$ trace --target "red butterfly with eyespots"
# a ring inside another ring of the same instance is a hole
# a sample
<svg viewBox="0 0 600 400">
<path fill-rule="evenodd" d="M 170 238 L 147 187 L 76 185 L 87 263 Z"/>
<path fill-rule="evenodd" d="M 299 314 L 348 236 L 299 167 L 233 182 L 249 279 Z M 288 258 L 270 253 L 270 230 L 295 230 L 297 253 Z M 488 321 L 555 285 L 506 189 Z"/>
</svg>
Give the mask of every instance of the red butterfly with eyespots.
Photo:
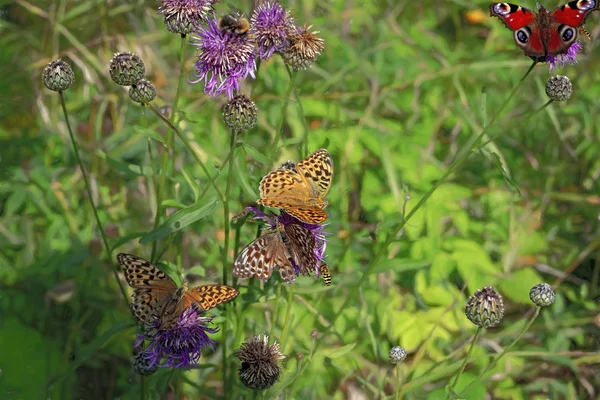
<svg viewBox="0 0 600 400">
<path fill-rule="evenodd" d="M 547 57 L 567 53 L 568 48 L 577 40 L 578 30 L 583 24 L 591 12 L 600 9 L 600 2 L 593 0 L 579 0 L 566 3 L 550 11 L 538 5 L 538 13 L 517 5 L 503 2 L 499 3 L 492 3 L 489 8 L 491 16 L 499 17 L 508 29 L 514 32 L 514 38 L 517 45 L 523 49 L 525 54 L 536 61 L 545 62 Z"/>
</svg>

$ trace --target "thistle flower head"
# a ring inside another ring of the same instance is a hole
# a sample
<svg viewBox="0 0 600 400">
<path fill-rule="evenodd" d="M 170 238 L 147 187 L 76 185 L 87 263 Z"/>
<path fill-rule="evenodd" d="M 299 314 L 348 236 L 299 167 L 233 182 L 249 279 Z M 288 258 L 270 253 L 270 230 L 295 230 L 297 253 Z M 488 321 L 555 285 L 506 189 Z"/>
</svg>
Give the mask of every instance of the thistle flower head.
<svg viewBox="0 0 600 400">
<path fill-rule="evenodd" d="M 120 53 L 116 53 L 111 59 L 109 65 L 109 71 L 112 80 L 119 85 L 124 86 L 129 86 L 137 84 L 145 76 L 145 66 L 142 60 L 137 54 L 129 52 L 122 52 Z"/>
<path fill-rule="evenodd" d="M 74 73 L 70 65 L 60 59 L 51 62 L 43 69 L 42 80 L 45 86 L 49 89 L 55 91 L 63 91 L 71 87 L 75 79 Z"/>
<path fill-rule="evenodd" d="M 582 51 L 582 47 L 579 42 L 575 41 L 568 49 L 566 53 L 560 54 L 554 56 L 550 55 L 546 57 L 546 63 L 550 65 L 550 72 L 554 69 L 562 68 L 567 64 L 572 65 L 577 63 L 576 56 Z"/>
<path fill-rule="evenodd" d="M 251 18 L 251 33 L 253 34 L 258 47 L 258 54 L 261 59 L 267 59 L 271 57 L 273 53 L 282 51 L 288 45 L 287 36 L 295 32 L 295 27 L 293 23 L 293 19 L 285 8 L 277 2 L 268 1 L 261 4 L 255 9 Z"/>
<path fill-rule="evenodd" d="M 313 235 L 315 242 L 314 255 L 317 261 L 315 271 L 311 271 L 306 268 L 306 266 L 297 266 L 293 258 L 291 261 L 297 275 L 309 275 L 313 273 L 319 274 L 319 265 L 323 262 L 327 243 L 326 237 L 326 233 L 323 231 L 326 224 L 311 224 L 303 222 L 282 210 L 280 210 L 280 214 L 278 215 L 271 212 L 266 213 L 254 207 L 249 207 L 247 208 L 256 215 L 252 219 L 263 221 L 267 226 L 267 230 L 273 231 L 277 230 L 280 225 L 297 224 L 305 228 Z"/>
<path fill-rule="evenodd" d="M 549 284 L 543 283 L 535 286 L 531 289 L 529 295 L 532 302 L 536 305 L 540 307 L 544 307 L 549 306 L 553 304 L 555 300 L 555 293 L 552 287 Z"/>
<path fill-rule="evenodd" d="M 502 298 L 491 286 L 475 291 L 474 295 L 469 297 L 465 310 L 465 314 L 471 322 L 480 327 L 488 328 L 493 327 L 500 323 L 503 317 L 504 311 L 504 306 Z"/>
<path fill-rule="evenodd" d="M 394 346 L 389 352 L 389 357 L 390 363 L 394 365 L 402 362 L 406 359 L 407 355 L 406 351 L 403 347 L 399 346 Z"/>
<path fill-rule="evenodd" d="M 143 334 L 139 336 L 135 346 L 139 346 L 144 340 L 149 342 L 147 347 L 141 352 L 139 357 L 143 358 L 146 363 L 146 368 L 150 369 L 156 366 L 163 368 L 187 368 L 197 364 L 201 356 L 201 352 L 206 346 L 213 348 L 216 342 L 207 335 L 216 333 L 219 329 L 207 327 L 214 317 L 203 317 L 200 312 L 194 305 L 184 311 L 171 329 L 161 329 L 160 317 L 156 316 L 145 325 Z"/>
<path fill-rule="evenodd" d="M 288 44 L 282 52 L 282 55 L 284 62 L 294 68 L 294 70 L 299 70 L 306 69 L 313 64 L 324 49 L 324 40 L 316 36 L 318 31 L 310 32 L 310 26 L 302 28 L 298 27 L 287 36 Z"/>
<path fill-rule="evenodd" d="M 134 101 L 144 105 L 146 101 L 146 103 L 151 102 L 156 96 L 156 91 L 152 83 L 146 79 L 142 79 L 135 85 L 135 89 L 132 85 L 129 90 L 129 97 Z"/>
<path fill-rule="evenodd" d="M 213 5 L 218 0 L 162 0 L 161 5 L 158 10 L 158 13 L 163 14 L 165 19 L 165 25 L 168 31 L 182 35 L 186 35 L 192 32 L 196 26 L 199 26 L 201 22 L 206 20 L 208 15 L 213 9 Z"/>
<path fill-rule="evenodd" d="M 225 124 L 229 127 L 238 131 L 245 131 L 254 127 L 257 122 L 257 113 L 258 113 L 256 105 L 247 95 L 237 94 L 223 107 L 223 117 Z"/>
<path fill-rule="evenodd" d="M 208 25 L 196 31 L 197 36 L 195 45 L 199 50 L 198 58 L 195 64 L 197 80 L 191 83 L 204 82 L 204 92 L 216 97 L 225 92 L 231 100 L 234 92 L 239 90 L 240 83 L 249 75 L 254 79 L 256 67 L 253 44 L 250 35 L 238 35 L 232 32 L 220 30 L 217 25 L 217 20 L 213 18 L 208 20 Z"/>
<path fill-rule="evenodd" d="M 571 97 L 572 93 L 572 85 L 568 77 L 560 75 L 556 75 L 551 77 L 547 80 L 545 89 L 547 94 L 549 98 L 555 101 L 566 101 Z"/>
<path fill-rule="evenodd" d="M 279 378 L 281 370 L 279 362 L 286 357 L 280 351 L 279 344 L 275 342 L 272 346 L 268 344 L 269 339 L 267 335 L 260 336 L 260 334 L 247 339 L 234 354 L 242 362 L 238 372 L 240 380 L 246 387 L 255 390 L 265 390 L 272 386 Z"/>
</svg>

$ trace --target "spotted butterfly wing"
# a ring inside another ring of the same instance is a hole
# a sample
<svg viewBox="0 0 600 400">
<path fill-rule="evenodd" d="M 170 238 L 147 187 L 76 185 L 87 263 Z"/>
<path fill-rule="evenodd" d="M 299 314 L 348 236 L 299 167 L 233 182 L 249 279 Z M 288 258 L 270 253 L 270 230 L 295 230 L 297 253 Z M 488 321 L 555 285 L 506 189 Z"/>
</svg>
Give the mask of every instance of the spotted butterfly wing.
<svg viewBox="0 0 600 400">
<path fill-rule="evenodd" d="M 177 285 L 170 277 L 147 260 L 130 254 L 121 253 L 116 256 L 119 264 L 123 267 L 125 278 L 128 283 L 134 290 L 131 308 L 134 315 L 138 320 L 143 323 L 147 322 L 153 311 L 157 311 L 158 307 L 171 297 L 172 293 L 177 289 Z"/>
<path fill-rule="evenodd" d="M 512 3 L 492 3 L 489 8 L 491 16 L 498 17 L 508 29 L 514 32 L 514 39 L 517 45 L 522 48 L 526 55 L 537 61 L 545 62 L 548 56 L 554 56 L 566 53 L 571 45 L 576 41 L 579 27 L 583 25 L 590 13 L 600 8 L 599 2 L 595 0 L 580 0 L 569 2 L 549 11 L 540 6 L 537 13 Z"/>
<path fill-rule="evenodd" d="M 258 203 L 268 206 L 282 209 L 305 223 L 323 223 L 327 218 L 327 214 L 323 209 L 329 204 L 324 199 L 331 184 L 333 173 L 333 162 L 328 150 L 320 149 L 295 165 L 290 162 L 286 162 L 278 169 L 266 175 L 259 184 L 260 196 Z"/>
<path fill-rule="evenodd" d="M 303 275 L 309 275 L 317 270 L 317 260 L 314 252 L 316 243 L 314 235 L 306 228 L 299 224 L 290 223 L 283 226 L 282 240 L 291 258 L 298 267 L 298 272 Z"/>
<path fill-rule="evenodd" d="M 296 278 L 295 271 L 290 261 L 290 257 L 285 245 L 283 243 L 279 232 L 270 232 L 262 235 L 244 248 L 237 257 L 233 265 L 233 275 L 242 278 L 247 278 L 255 276 L 258 279 L 265 281 L 270 278 L 275 268 L 279 266 L 279 272 L 282 279 L 289 283 L 293 283 Z"/>
</svg>

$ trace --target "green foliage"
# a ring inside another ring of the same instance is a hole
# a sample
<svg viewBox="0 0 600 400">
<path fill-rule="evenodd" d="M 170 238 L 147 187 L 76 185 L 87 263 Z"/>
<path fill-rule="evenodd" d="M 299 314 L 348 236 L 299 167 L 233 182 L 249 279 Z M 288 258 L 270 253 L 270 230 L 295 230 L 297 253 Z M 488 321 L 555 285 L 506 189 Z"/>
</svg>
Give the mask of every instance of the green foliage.
<svg viewBox="0 0 600 400">
<path fill-rule="evenodd" d="M 153 106 L 173 105 L 179 74 L 179 36 L 167 32 L 153 2 L 0 1 L 0 61 L 9 73 L 1 74 L 0 157 L 0 399 L 69 398 L 252 398 L 253 393 L 239 382 L 234 352 L 248 336 L 268 332 L 271 342 L 281 340 L 286 323 L 288 330 L 281 351 L 287 356 L 279 382 L 258 396 L 306 399 L 362 397 L 369 398 L 575 398 L 598 397 L 600 336 L 598 318 L 600 168 L 598 57 L 588 41 L 578 63 L 559 72 L 570 77 L 575 92 L 569 101 L 547 105 L 543 86 L 550 75 L 547 65 L 537 64 L 504 109 L 503 103 L 531 64 L 499 21 L 472 22 L 467 12 L 488 9 L 485 2 L 363 2 L 285 2 L 298 24 L 311 23 L 325 41 L 325 50 L 312 68 L 298 73 L 286 112 L 279 157 L 274 143 L 290 76 L 279 56 L 261 62 L 257 80 L 248 79 L 242 86 L 259 107 L 258 127 L 239 135 L 232 146 L 221 115 L 224 98 L 214 99 L 202 93 L 202 83 L 192 85 L 195 48 L 185 45 L 184 87 L 173 123 L 190 143 L 202 166 L 183 143 L 148 109 L 130 101 L 125 90 L 110 81 L 107 62 L 115 51 L 135 51 L 144 60 L 148 77 L 158 89 Z M 327 261 L 334 281 L 330 288 L 317 279 L 298 277 L 290 308 L 277 272 L 268 282 L 231 280 L 231 264 L 240 250 L 257 236 L 259 225 L 248 218 L 232 222 L 232 218 L 258 199 L 258 181 L 284 160 L 300 160 L 322 146 L 328 148 L 335 161 L 334 183 L 329 193 Z M 180 273 L 195 284 L 222 283 L 224 278 L 242 291 L 234 303 L 210 311 L 219 330 L 215 351 L 203 354 L 199 366 L 187 371 L 162 369 L 143 380 L 131 370 L 132 347 L 137 331 L 115 274 L 117 252 L 128 252 L 157 262 L 177 281 Z M 493 286 L 504 298 L 506 309 L 502 324 L 481 333 L 454 387 L 476 329 L 463 314 L 467 296 L 484 286 Z M 72 64 L 76 83 L 63 95 L 93 192 L 90 198 L 72 148 L 58 95 L 43 88 L 41 69 L 58 56 Z M 528 325 L 533 308 L 528 295 L 531 287 L 545 281 L 556 286 L 556 302 Z M 409 358 L 394 368 L 387 359 L 388 350 L 398 344 L 406 349 Z M 96 204 L 111 253 L 105 251 L 90 199 Z M 226 12 L 229 3 L 217 3 L 217 13 Z M 600 13 L 589 18 L 590 32 Z M 247 3 L 232 2 L 247 13 Z M 231 166 L 227 154 L 236 149 Z M 217 193 L 207 176 L 214 177 Z"/>
</svg>

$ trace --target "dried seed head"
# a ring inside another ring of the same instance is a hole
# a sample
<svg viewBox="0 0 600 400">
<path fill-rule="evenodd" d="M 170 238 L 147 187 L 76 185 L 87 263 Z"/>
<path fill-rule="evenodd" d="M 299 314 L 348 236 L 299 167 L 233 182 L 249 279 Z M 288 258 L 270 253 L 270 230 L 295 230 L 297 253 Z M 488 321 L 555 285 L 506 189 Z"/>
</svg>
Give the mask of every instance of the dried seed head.
<svg viewBox="0 0 600 400">
<path fill-rule="evenodd" d="M 560 75 L 556 75 L 549 78 L 547 81 L 545 90 L 547 95 L 554 101 L 566 101 L 571 97 L 572 93 L 572 85 L 568 77 Z"/>
<path fill-rule="evenodd" d="M 553 304 L 555 300 L 555 293 L 552 287 L 549 284 L 543 283 L 535 286 L 531 289 L 529 295 L 532 302 L 536 305 L 540 307 L 544 307 L 549 306 Z"/>
<path fill-rule="evenodd" d="M 265 390 L 272 386 L 279 378 L 281 371 L 279 361 L 286 357 L 280 352 L 279 343 L 268 346 L 268 335 L 262 336 L 258 335 L 250 338 L 235 352 L 235 356 L 241 361 L 241 366 L 239 370 L 239 377 L 241 382 L 247 387 L 254 390 Z"/>
<path fill-rule="evenodd" d="M 245 131 L 254 127 L 257 122 L 257 109 L 256 105 L 248 96 L 241 94 L 237 94 L 223 107 L 223 120 L 227 126 L 238 131 Z"/>
<path fill-rule="evenodd" d="M 504 306 L 502 298 L 492 287 L 487 287 L 476 291 L 474 295 L 469 298 L 465 310 L 465 314 L 469 320 L 479 327 L 489 328 L 498 325 L 503 318 L 504 310 Z"/>
<path fill-rule="evenodd" d="M 284 62 L 292 67 L 296 70 L 306 69 L 311 66 L 322 52 L 324 48 L 324 40 L 316 36 L 319 31 L 311 32 L 310 27 L 298 28 L 287 36 L 288 46 L 282 51 L 282 55 Z"/>
<path fill-rule="evenodd" d="M 400 346 L 396 346 L 391 349 L 389 353 L 389 357 L 390 363 L 394 365 L 402 362 L 406 359 L 407 355 L 407 354 L 406 350 L 402 347 Z"/>
<path fill-rule="evenodd" d="M 135 89 L 132 85 L 129 90 L 129 97 L 134 101 L 139 103 L 143 105 L 146 103 L 151 102 L 156 96 L 156 91 L 152 83 L 146 79 L 142 79 L 135 85 Z"/>
<path fill-rule="evenodd" d="M 51 62 L 44 68 L 42 76 L 43 82 L 48 89 L 55 91 L 63 91 L 71 87 L 75 79 L 74 73 L 70 65 L 60 59 Z"/>
<path fill-rule="evenodd" d="M 110 61 L 109 70 L 111 78 L 114 82 L 122 86 L 129 86 L 137 84 L 145 76 L 145 67 L 143 62 L 139 56 L 134 53 L 128 52 L 124 52 L 122 53 L 116 53 Z"/>
</svg>

